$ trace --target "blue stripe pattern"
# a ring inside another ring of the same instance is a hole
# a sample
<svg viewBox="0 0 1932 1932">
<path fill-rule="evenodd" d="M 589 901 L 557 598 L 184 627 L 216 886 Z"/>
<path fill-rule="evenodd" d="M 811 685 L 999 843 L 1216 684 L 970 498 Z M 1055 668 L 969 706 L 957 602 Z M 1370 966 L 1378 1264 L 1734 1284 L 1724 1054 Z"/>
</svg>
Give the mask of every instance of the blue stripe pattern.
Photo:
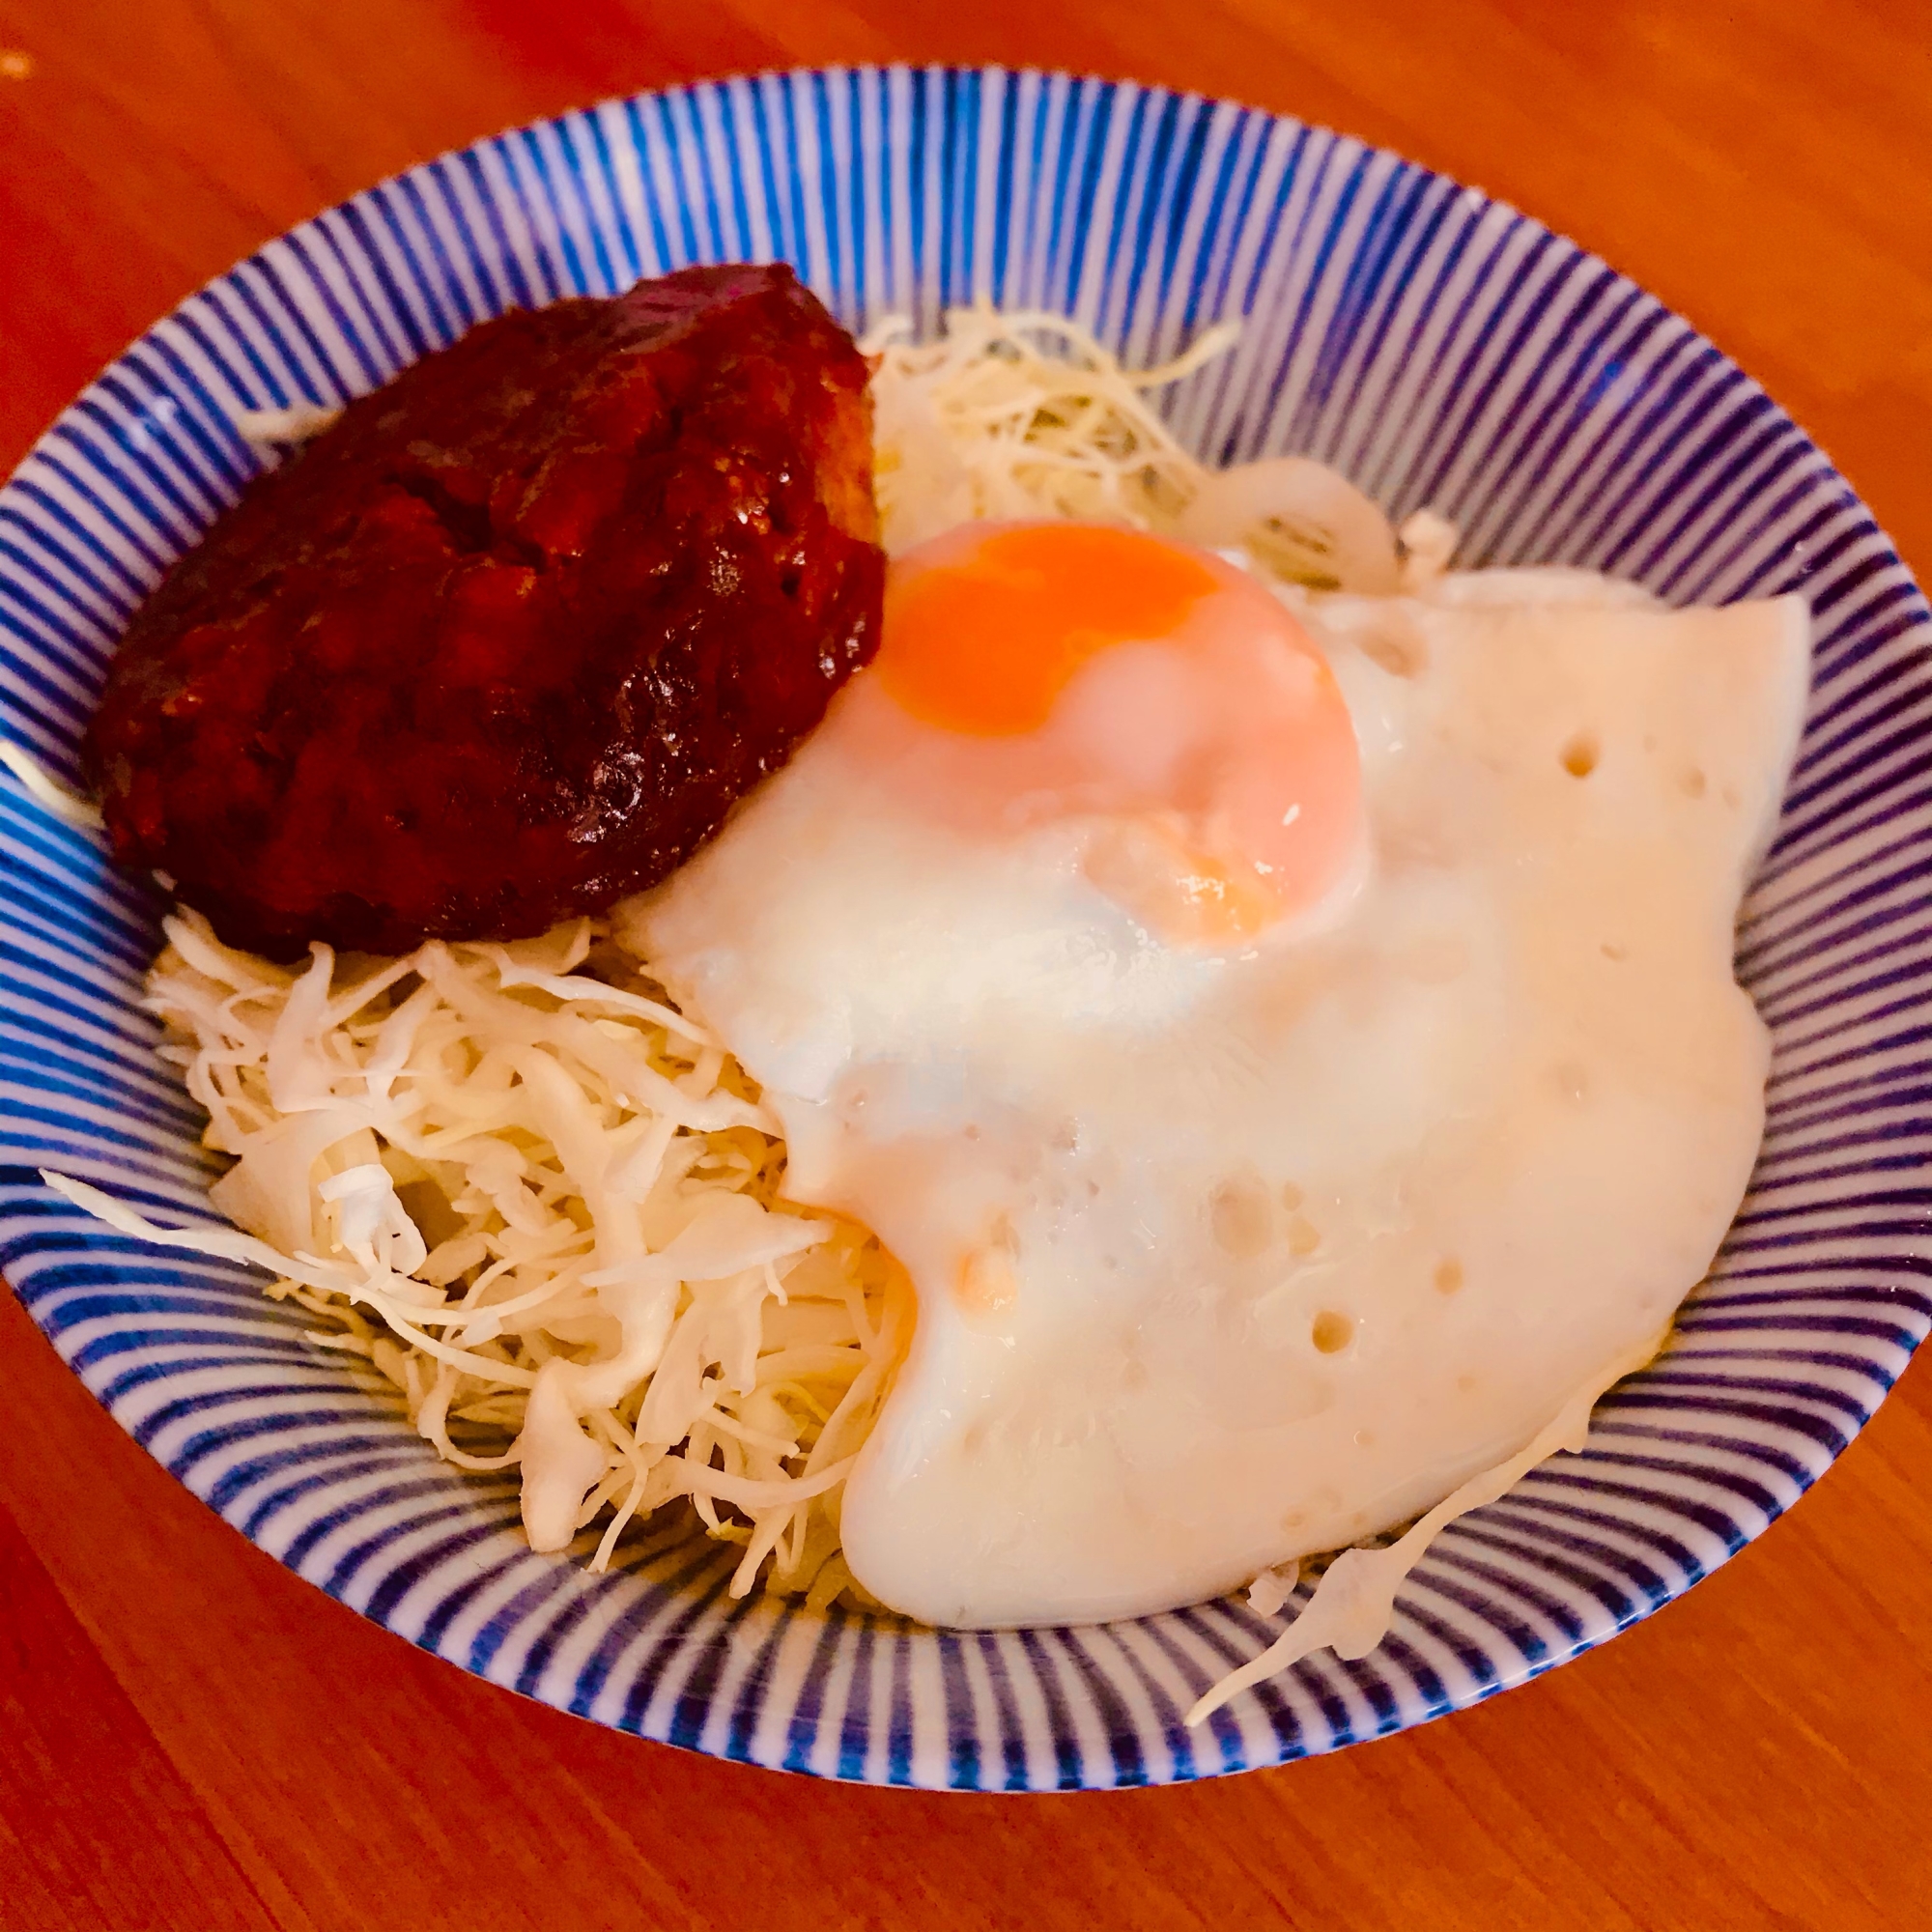
<svg viewBox="0 0 1932 1932">
<path fill-rule="evenodd" d="M 364 1366 L 303 1341 L 300 1312 L 266 1302 L 245 1269 L 152 1251 L 87 1221 L 37 1181 L 43 1163 L 99 1182 L 165 1219 L 207 1218 L 208 1160 L 137 1000 L 161 901 L 0 782 L 0 1265 L 80 1378 L 147 1450 L 261 1548 L 380 1624 L 487 1678 L 604 1722 L 730 1758 L 852 1780 L 1034 1791 L 1171 1782 L 1323 1751 L 1457 1709 L 1549 1669 L 1676 1597 L 1793 1504 L 1866 1421 L 1932 1320 L 1932 615 L 1891 549 L 1822 454 L 1748 379 L 1641 289 L 1514 211 L 1381 151 L 1237 105 L 1067 75 L 895 68 L 746 76 L 590 108 L 412 169 L 276 240 L 156 325 L 58 420 L 0 494 L 0 729 L 64 776 L 128 611 L 257 466 L 231 427 L 235 410 L 355 396 L 505 305 L 601 293 L 691 261 L 786 258 L 852 327 L 902 309 L 930 329 L 945 306 L 978 298 L 1071 312 L 1136 361 L 1167 356 L 1216 318 L 1246 319 L 1237 350 L 1166 393 L 1176 433 L 1215 462 L 1297 450 L 1338 465 L 1399 516 L 1430 502 L 1463 524 L 1466 562 L 1567 562 L 1634 577 L 1678 603 L 1804 590 L 1816 615 L 1815 692 L 1779 834 L 1739 926 L 1739 966 L 1776 1036 L 1769 1132 L 1750 1195 L 1667 1355 L 1605 1400 L 1585 1454 L 1557 1457 L 1443 1537 L 1407 1585 L 1391 1638 L 1360 1662 L 1315 1658 L 1186 1732 L 1179 1714 L 1281 1628 L 1236 1599 L 1108 1628 L 959 1634 L 724 1594 L 732 1554 L 654 1532 L 604 1577 L 523 1545 L 512 1480 L 453 1473 L 409 1432 L 398 1396 Z"/>
</svg>

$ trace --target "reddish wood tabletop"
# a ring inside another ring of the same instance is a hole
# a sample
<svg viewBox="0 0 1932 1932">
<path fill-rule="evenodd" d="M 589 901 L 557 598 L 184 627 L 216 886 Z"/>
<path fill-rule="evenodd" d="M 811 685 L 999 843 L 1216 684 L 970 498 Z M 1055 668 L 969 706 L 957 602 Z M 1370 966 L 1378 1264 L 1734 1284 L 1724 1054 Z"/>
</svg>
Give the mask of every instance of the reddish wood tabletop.
<svg viewBox="0 0 1932 1932">
<path fill-rule="evenodd" d="M 1932 1369 L 1917 1368 L 1813 1497 L 1682 1604 L 1538 1685 L 1418 1732 L 1288 1769 L 1182 1790 L 1014 1801 L 843 1789 L 710 1762 L 613 1734 L 486 1687 L 365 1624 L 243 1544 L 126 1439 L 62 1367 L 10 1294 L 0 1299 L 0 1927 L 627 1928 L 1310 1927 L 1516 1928 L 1906 1927 L 1932 1923 Z M 1924 0 L 0 0 L 0 455 L 9 465 L 100 363 L 204 278 L 294 221 L 401 166 L 507 125 L 609 95 L 705 74 L 824 60 L 993 59 L 1129 75 L 1243 98 L 1384 142 L 1503 196 L 1607 256 L 1710 332 L 1820 437 L 1924 576 L 1932 552 L 1932 19 Z"/>
</svg>

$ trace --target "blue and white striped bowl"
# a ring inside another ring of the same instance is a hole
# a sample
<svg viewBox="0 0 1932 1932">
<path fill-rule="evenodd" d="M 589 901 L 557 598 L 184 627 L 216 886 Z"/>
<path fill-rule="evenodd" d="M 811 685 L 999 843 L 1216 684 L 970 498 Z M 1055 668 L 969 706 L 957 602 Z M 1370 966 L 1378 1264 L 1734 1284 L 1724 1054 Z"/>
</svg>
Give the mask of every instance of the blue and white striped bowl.
<svg viewBox="0 0 1932 1932">
<path fill-rule="evenodd" d="M 787 258 L 849 325 L 984 298 L 1073 313 L 1138 363 L 1170 355 L 1215 318 L 1246 318 L 1238 349 L 1166 395 L 1176 431 L 1212 462 L 1302 450 L 1341 467 L 1397 515 L 1432 503 L 1463 526 L 1469 561 L 1565 561 L 1634 578 L 1678 603 L 1804 590 L 1816 614 L 1815 691 L 1778 840 L 1742 920 L 1739 963 L 1777 1038 L 1768 1137 L 1749 1198 L 1668 1353 L 1604 1402 L 1585 1454 L 1556 1458 L 1443 1537 L 1408 1583 L 1392 1636 L 1360 1663 L 1315 1659 L 1187 1732 L 1179 1717 L 1199 1691 L 1280 1629 L 1236 1601 L 1099 1628 L 961 1635 L 725 1596 L 727 1559 L 707 1548 L 643 1545 L 611 1576 L 526 1549 L 508 1482 L 455 1474 L 413 1435 L 389 1386 L 313 1348 L 242 1268 L 182 1260 L 89 1224 L 37 1181 L 43 1164 L 99 1181 L 166 1220 L 208 1217 L 196 1121 L 135 1006 L 160 906 L 78 837 L 0 785 L 0 1263 L 81 1381 L 149 1451 L 258 1546 L 370 1618 L 472 1671 L 598 1720 L 724 1756 L 867 1781 L 1032 1790 L 1174 1781 L 1325 1750 L 1463 1706 L 1553 1666 L 1671 1600 L 1791 1506 L 1865 1421 L 1928 1326 L 1932 1193 L 1922 1181 L 1932 1073 L 1932 612 L 1867 513 L 1807 438 L 1711 344 L 1605 265 L 1509 209 L 1390 155 L 1267 114 L 1148 88 L 1028 72 L 895 70 L 766 74 L 619 101 L 482 143 L 372 189 L 270 244 L 158 323 L 65 412 L 0 496 L 0 714 L 5 733 L 67 775 L 117 634 L 135 602 L 255 469 L 230 422 L 239 408 L 342 401 L 504 306 L 622 287 L 689 261 Z"/>
</svg>

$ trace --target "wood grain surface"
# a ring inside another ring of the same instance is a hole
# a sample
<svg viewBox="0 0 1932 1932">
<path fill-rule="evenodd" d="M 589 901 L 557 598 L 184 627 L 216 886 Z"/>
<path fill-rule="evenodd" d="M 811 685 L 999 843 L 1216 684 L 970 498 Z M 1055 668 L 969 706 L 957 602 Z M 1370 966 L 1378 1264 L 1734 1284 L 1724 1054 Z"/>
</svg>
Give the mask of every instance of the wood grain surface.
<svg viewBox="0 0 1932 1932">
<path fill-rule="evenodd" d="M 1932 1926 L 1932 1370 L 1917 1369 L 1804 1506 L 1677 1606 L 1537 1685 L 1422 1730 L 1320 1761 L 1184 1790 L 1014 1801 L 842 1789 L 709 1762 L 610 1733 L 489 1688 L 369 1627 L 244 1545 L 126 1439 L 62 1367 L 10 1295 L 0 1303 L 0 1928 L 719 1928 L 719 1932 L 1124 1928 L 1851 1928 Z M 385 173 L 506 125 L 628 90 L 724 71 L 825 60 L 993 59 L 1137 76 L 1241 98 L 1382 141 L 1509 199 L 1633 272 L 1733 353 L 1822 440 L 1924 575 L 1932 544 L 1932 3 L 1906 0 L 0 0 L 0 458 L 10 465 L 93 370 L 199 282 L 272 234 Z"/>
</svg>

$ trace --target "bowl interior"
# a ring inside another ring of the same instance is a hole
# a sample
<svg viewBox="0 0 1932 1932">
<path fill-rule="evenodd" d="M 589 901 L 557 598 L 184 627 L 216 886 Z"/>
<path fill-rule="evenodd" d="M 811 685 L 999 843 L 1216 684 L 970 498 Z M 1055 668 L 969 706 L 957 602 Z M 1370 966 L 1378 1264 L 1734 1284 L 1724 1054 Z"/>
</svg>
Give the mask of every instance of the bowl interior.
<svg viewBox="0 0 1932 1932">
<path fill-rule="evenodd" d="M 608 1577 L 524 1546 L 512 1484 L 450 1471 L 413 1435 L 392 1388 L 323 1349 L 241 1268 L 158 1252 L 87 1222 L 39 1182 L 43 1165 L 98 1181 L 165 1221 L 209 1218 L 198 1116 L 153 1055 L 154 1027 L 136 1008 L 162 904 L 0 780 L 0 1265 L 67 1361 L 135 1438 L 248 1538 L 360 1612 L 471 1671 L 603 1721 L 715 1753 L 837 1776 L 934 1786 L 1044 1789 L 1171 1781 L 1321 1751 L 1465 1705 L 1564 1661 L 1677 1596 L 1796 1500 L 1865 1421 L 1932 1319 L 1924 1160 L 1932 940 L 1932 615 L 1870 517 L 1804 435 L 1709 342 L 1606 266 L 1510 209 L 1388 154 L 1263 112 L 1131 85 L 1007 71 L 888 70 L 765 74 L 617 101 L 481 143 L 371 189 L 268 245 L 160 321 L 63 414 L 0 496 L 0 726 L 68 776 L 116 636 L 136 601 L 253 472 L 233 411 L 358 395 L 484 316 L 700 261 L 787 258 L 849 325 L 979 299 L 1073 314 L 1136 363 L 1163 358 L 1217 318 L 1245 318 L 1238 348 L 1165 394 L 1175 431 L 1211 462 L 1301 451 L 1337 465 L 1397 515 L 1429 503 L 1463 526 L 1463 562 L 1563 561 L 1635 579 L 1676 603 L 1804 590 L 1816 616 L 1812 707 L 1776 843 L 1742 917 L 1738 960 L 1776 1037 L 1769 1131 L 1749 1197 L 1667 1353 L 1601 1404 L 1586 1452 L 1555 1458 L 1441 1538 L 1403 1593 L 1394 1634 L 1359 1663 L 1315 1658 L 1187 1731 L 1179 1717 L 1199 1690 L 1280 1632 L 1236 1599 L 1107 1627 L 975 1635 L 726 1597 L 727 1556 L 672 1535 L 637 1543 Z"/>
</svg>

